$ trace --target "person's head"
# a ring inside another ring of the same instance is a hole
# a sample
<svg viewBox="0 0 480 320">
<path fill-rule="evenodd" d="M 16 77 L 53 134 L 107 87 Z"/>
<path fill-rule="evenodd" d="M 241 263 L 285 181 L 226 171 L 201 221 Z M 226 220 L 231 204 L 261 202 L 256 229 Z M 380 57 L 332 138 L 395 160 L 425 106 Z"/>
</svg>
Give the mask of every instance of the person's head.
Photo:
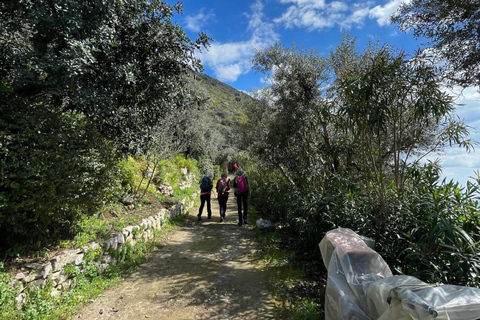
<svg viewBox="0 0 480 320">
<path fill-rule="evenodd" d="M 209 172 L 208 171 L 207 175 L 210 179 L 211 178 L 213 177 L 213 173 Z"/>
<path fill-rule="evenodd" d="M 238 166 L 235 162 L 232 167 L 233 167 L 234 170 L 238 169 Z"/>
<path fill-rule="evenodd" d="M 238 175 L 243 175 L 244 173 L 243 169 L 239 168 L 238 171 Z"/>
<path fill-rule="evenodd" d="M 226 179 L 227 178 L 227 174 L 226 173 L 222 173 L 221 176 L 222 179 Z"/>
</svg>

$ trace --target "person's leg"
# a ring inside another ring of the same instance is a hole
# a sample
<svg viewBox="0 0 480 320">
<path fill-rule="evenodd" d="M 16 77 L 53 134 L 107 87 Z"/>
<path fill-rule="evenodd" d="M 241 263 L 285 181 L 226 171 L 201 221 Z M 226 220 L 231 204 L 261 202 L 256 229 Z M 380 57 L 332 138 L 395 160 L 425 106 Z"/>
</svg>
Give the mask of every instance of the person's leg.
<svg viewBox="0 0 480 320">
<path fill-rule="evenodd" d="M 199 212 L 197 216 L 199 221 L 200 219 L 201 221 L 201 217 L 204 206 L 206 200 L 205 195 L 202 195 L 200 196 L 201 204 L 199 208 Z"/>
<path fill-rule="evenodd" d="M 244 224 L 247 224 L 248 206 L 247 199 L 248 199 L 247 195 L 245 195 L 242 197 L 243 203 L 243 218 Z"/>
<path fill-rule="evenodd" d="M 219 197 L 218 199 L 219 209 L 219 213 L 221 219 L 222 217 L 222 198 Z"/>
<path fill-rule="evenodd" d="M 242 213 L 242 201 L 241 196 L 237 196 L 237 201 L 238 213 L 238 217 L 239 221 L 238 225 L 242 225 L 243 224 Z"/>
<path fill-rule="evenodd" d="M 228 196 L 224 198 L 223 209 L 223 218 L 227 217 L 226 216 L 227 206 L 228 200 Z"/>
<path fill-rule="evenodd" d="M 220 217 L 223 218 L 225 214 L 225 209 L 226 203 L 225 198 L 221 197 L 219 199 L 218 197 L 220 212 Z"/>
<path fill-rule="evenodd" d="M 207 207 L 208 219 L 211 219 L 212 214 L 211 207 L 211 196 L 212 195 L 208 194 L 206 196 Z"/>
</svg>

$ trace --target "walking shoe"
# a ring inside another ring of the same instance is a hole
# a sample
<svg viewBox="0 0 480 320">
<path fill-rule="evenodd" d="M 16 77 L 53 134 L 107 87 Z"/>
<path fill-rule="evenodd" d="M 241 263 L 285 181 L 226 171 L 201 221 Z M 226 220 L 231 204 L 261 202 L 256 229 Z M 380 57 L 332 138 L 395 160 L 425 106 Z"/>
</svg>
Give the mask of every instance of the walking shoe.
<svg viewBox="0 0 480 320">
<path fill-rule="evenodd" d="M 236 225 L 241 226 L 242 226 L 242 223 L 239 223 Z"/>
<path fill-rule="evenodd" d="M 207 219 L 211 219 L 213 217 L 209 216 L 208 215 Z"/>
<path fill-rule="evenodd" d="M 223 217 L 221 217 L 219 222 L 223 222 L 224 221 Z"/>
<path fill-rule="evenodd" d="M 202 220 L 200 215 L 197 215 L 197 220 L 200 221 Z"/>
</svg>

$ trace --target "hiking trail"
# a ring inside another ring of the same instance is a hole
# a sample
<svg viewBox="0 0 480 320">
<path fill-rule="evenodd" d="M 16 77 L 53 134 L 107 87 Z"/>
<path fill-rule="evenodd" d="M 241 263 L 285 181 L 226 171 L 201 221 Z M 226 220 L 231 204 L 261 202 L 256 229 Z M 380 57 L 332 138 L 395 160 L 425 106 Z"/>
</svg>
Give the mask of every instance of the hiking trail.
<svg viewBox="0 0 480 320">
<path fill-rule="evenodd" d="M 212 219 L 207 220 L 206 204 L 203 211 L 202 221 L 197 221 L 198 207 L 192 209 L 185 224 L 172 234 L 165 244 L 152 254 L 150 258 L 120 284 L 105 291 L 93 302 L 82 309 L 77 315 L 76 319 L 165 319 L 176 320 L 199 319 L 241 319 L 245 320 L 262 319 L 281 319 L 275 312 L 275 307 L 278 303 L 267 289 L 266 272 L 255 256 L 254 234 L 248 228 L 237 226 L 238 221 L 236 199 L 232 191 L 227 204 L 226 220 L 220 223 L 218 201 L 212 192 Z"/>
</svg>

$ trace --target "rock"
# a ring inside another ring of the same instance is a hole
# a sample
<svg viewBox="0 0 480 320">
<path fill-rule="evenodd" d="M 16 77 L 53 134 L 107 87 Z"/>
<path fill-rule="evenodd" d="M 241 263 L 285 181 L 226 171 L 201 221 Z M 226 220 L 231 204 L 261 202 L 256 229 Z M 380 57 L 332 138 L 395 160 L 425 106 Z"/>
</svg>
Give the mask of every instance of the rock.
<svg viewBox="0 0 480 320">
<path fill-rule="evenodd" d="M 25 283 L 31 282 L 38 279 L 46 279 L 48 276 L 52 271 L 52 265 L 50 262 L 45 264 L 33 263 L 27 264 L 26 263 L 25 268 L 31 270 L 29 274 L 22 279 L 20 280 Z"/>
<path fill-rule="evenodd" d="M 111 247 L 113 250 L 117 250 L 118 246 L 117 237 L 115 236 L 105 241 L 104 245 L 105 249 L 105 251 L 109 250 Z"/>
<path fill-rule="evenodd" d="M 274 226 L 271 222 L 270 220 L 262 219 L 261 218 L 256 220 L 256 226 L 261 229 L 270 230 L 274 230 Z"/>
<path fill-rule="evenodd" d="M 54 297 L 56 296 L 58 296 L 63 292 L 55 288 L 50 292 L 50 296 Z"/>
<path fill-rule="evenodd" d="M 122 232 L 119 232 L 115 233 L 115 234 L 117 241 L 118 244 L 122 244 L 125 243 L 125 238 L 123 233 Z"/>
<path fill-rule="evenodd" d="M 126 206 L 129 206 L 133 204 L 134 202 L 134 200 L 132 196 L 128 195 L 125 196 L 120 199 L 120 202 Z"/>
<path fill-rule="evenodd" d="M 154 170 L 151 168 L 146 168 L 148 169 L 143 172 L 144 177 L 148 178 L 149 179 L 153 174 L 154 176 Z"/>
<path fill-rule="evenodd" d="M 160 210 L 157 214 L 157 216 L 160 221 L 164 221 L 165 219 L 166 214 L 167 210 L 163 208 L 163 209 Z"/>
<path fill-rule="evenodd" d="M 83 253 L 85 253 L 89 251 L 90 250 L 95 250 L 100 248 L 100 246 L 99 244 L 95 242 L 92 242 L 88 244 L 87 245 L 82 247 L 80 252 Z"/>
<path fill-rule="evenodd" d="M 24 304 L 26 300 L 26 294 L 22 292 L 22 293 L 19 294 L 15 299 L 15 301 L 17 305 L 17 309 L 21 309 Z"/>
<path fill-rule="evenodd" d="M 78 259 L 77 252 L 79 250 L 68 250 L 57 256 L 51 259 L 50 262 L 52 263 L 53 271 L 58 271 L 62 269 L 67 265 L 71 263 L 73 263 Z"/>
<path fill-rule="evenodd" d="M 54 286 L 56 287 L 68 279 L 67 275 L 64 274 L 62 269 L 62 271 L 58 271 L 53 273 L 52 274 L 49 278 L 51 280 L 52 280 Z"/>
<path fill-rule="evenodd" d="M 24 281 L 22 280 L 26 278 L 26 277 L 25 273 L 21 272 L 17 273 L 19 274 L 16 274 L 14 279 L 18 281 Z"/>
<path fill-rule="evenodd" d="M 30 284 L 39 288 L 42 289 L 44 288 L 47 282 L 47 280 L 45 279 L 37 279 L 39 280 L 35 280 L 31 282 L 30 283 Z"/>
<path fill-rule="evenodd" d="M 106 254 L 104 253 L 101 258 L 100 262 L 103 264 L 111 264 L 113 260 L 112 256 L 108 254 Z"/>
<path fill-rule="evenodd" d="M 157 186 L 157 191 L 161 194 L 171 196 L 173 196 L 173 187 L 167 182 L 165 182 Z"/>
<path fill-rule="evenodd" d="M 84 253 L 81 253 L 77 254 L 77 256 L 74 262 L 75 265 L 77 266 L 81 264 L 82 264 L 84 256 Z"/>
</svg>

